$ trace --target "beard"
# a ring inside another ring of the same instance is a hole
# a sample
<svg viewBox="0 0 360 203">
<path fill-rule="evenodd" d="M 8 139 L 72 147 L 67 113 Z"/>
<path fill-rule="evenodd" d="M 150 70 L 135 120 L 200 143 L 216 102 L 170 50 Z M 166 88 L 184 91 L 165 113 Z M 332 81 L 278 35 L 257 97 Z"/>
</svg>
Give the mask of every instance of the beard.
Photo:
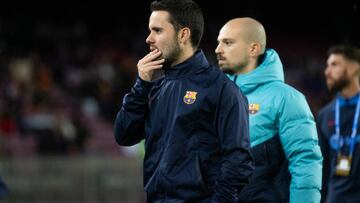
<svg viewBox="0 0 360 203">
<path fill-rule="evenodd" d="M 243 57 L 243 58 L 236 63 L 231 63 L 228 61 L 227 61 L 226 57 L 223 56 L 219 54 L 218 56 L 217 54 L 218 65 L 221 71 L 226 74 L 233 75 L 240 73 L 248 64 L 249 63 L 247 59 Z M 220 64 L 221 59 L 223 62 L 222 67 Z"/>
<path fill-rule="evenodd" d="M 223 73 L 231 75 L 239 74 L 244 68 L 247 65 L 245 64 L 238 64 L 234 66 L 226 66 L 220 67 L 220 64 L 219 66 Z"/>
<path fill-rule="evenodd" d="M 221 69 L 223 73 L 231 75 L 233 75 L 237 72 L 233 69 L 228 67 L 221 68 L 220 66 L 220 70 Z"/>
<path fill-rule="evenodd" d="M 328 84 L 328 88 L 329 90 L 332 94 L 336 94 L 338 92 L 342 91 L 345 87 L 349 85 L 350 81 L 349 80 L 345 75 L 344 73 L 340 78 L 331 85 Z"/>
<path fill-rule="evenodd" d="M 174 62 L 178 60 L 181 54 L 181 49 L 178 42 L 176 40 L 175 43 L 171 44 L 172 45 L 168 47 L 169 52 L 164 56 L 165 61 L 163 65 L 163 69 L 167 69 L 165 68 L 168 67 L 172 66 Z"/>
</svg>

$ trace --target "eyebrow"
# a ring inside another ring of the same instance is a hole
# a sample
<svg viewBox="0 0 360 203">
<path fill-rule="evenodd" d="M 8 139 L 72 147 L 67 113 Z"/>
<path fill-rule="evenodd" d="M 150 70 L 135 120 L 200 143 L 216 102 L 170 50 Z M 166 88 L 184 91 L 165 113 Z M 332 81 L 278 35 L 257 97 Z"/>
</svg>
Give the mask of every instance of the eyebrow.
<svg viewBox="0 0 360 203">
<path fill-rule="evenodd" d="M 234 39 L 230 38 L 224 38 L 220 40 L 218 38 L 217 40 L 218 42 L 223 41 L 234 41 Z"/>
<path fill-rule="evenodd" d="M 163 30 L 163 28 L 162 27 L 154 26 L 153 27 L 149 27 L 149 31 L 154 30 Z"/>
</svg>

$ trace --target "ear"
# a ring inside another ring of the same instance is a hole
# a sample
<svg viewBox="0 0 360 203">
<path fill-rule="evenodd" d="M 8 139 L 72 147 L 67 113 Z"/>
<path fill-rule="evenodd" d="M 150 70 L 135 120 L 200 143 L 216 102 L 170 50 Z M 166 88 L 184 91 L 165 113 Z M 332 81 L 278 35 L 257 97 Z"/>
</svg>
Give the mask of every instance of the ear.
<svg viewBox="0 0 360 203">
<path fill-rule="evenodd" d="M 261 47 L 260 43 L 258 43 L 252 42 L 254 43 L 250 43 L 249 51 L 249 55 L 252 57 L 256 57 L 260 55 L 261 51 Z"/>
<path fill-rule="evenodd" d="M 190 40 L 191 32 L 189 28 L 187 27 L 185 27 L 181 29 L 178 34 L 178 40 L 181 44 L 185 44 L 186 43 Z"/>
<path fill-rule="evenodd" d="M 358 63 L 352 62 L 348 62 L 348 71 L 350 75 L 351 76 L 358 75 L 360 70 L 360 65 Z"/>
</svg>

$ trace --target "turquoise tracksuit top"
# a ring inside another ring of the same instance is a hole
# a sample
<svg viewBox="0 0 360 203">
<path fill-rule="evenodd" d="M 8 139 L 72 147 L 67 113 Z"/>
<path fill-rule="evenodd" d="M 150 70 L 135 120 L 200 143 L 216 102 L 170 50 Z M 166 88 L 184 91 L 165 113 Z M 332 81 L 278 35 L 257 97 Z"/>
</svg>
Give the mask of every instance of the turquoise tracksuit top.
<svg viewBox="0 0 360 203">
<path fill-rule="evenodd" d="M 249 107 L 250 140 L 253 147 L 266 141 L 279 134 L 280 141 L 288 161 L 288 169 L 291 175 L 290 192 L 290 203 L 316 203 L 320 201 L 320 194 L 322 175 L 322 155 L 319 147 L 316 127 L 313 116 L 303 94 L 290 86 L 284 83 L 284 78 L 283 67 L 279 57 L 275 50 L 271 49 L 267 49 L 262 63 L 254 70 L 245 74 L 237 75 L 227 75 L 231 80 L 235 81 L 236 85 L 241 89 L 248 99 Z"/>
</svg>

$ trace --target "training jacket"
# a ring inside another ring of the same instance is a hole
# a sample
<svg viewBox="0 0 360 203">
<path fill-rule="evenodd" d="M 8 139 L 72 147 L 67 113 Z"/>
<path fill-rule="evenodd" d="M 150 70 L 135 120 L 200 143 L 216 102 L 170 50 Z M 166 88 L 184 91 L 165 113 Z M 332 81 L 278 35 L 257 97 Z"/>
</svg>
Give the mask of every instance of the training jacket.
<svg viewBox="0 0 360 203">
<path fill-rule="evenodd" d="M 302 94 L 290 86 L 284 83 L 283 66 L 277 53 L 272 49 L 267 49 L 259 66 L 252 71 L 245 74 L 229 76 L 241 89 L 249 101 L 251 151 L 255 160 L 255 171 L 250 180 L 250 184 L 243 189 L 239 196 L 239 202 L 267 202 L 316 203 L 320 201 L 320 195 L 322 172 L 322 157 L 319 146 L 315 122 L 305 98 Z"/>
<path fill-rule="evenodd" d="M 244 185 L 248 183 L 248 179 L 253 170 L 253 161 L 249 151 L 250 145 L 249 138 L 247 100 L 233 83 L 217 68 L 209 64 L 202 51 L 197 51 L 191 58 L 173 67 L 166 67 L 164 77 L 155 82 L 147 82 L 138 78 L 130 93 L 125 96 L 122 107 L 117 115 L 115 123 L 115 137 L 118 144 L 127 146 L 136 144 L 145 137 L 144 180 L 144 184 L 148 202 L 164 202 L 168 203 L 195 202 L 234 202 L 236 198 L 236 193 L 242 189 Z"/>
</svg>

